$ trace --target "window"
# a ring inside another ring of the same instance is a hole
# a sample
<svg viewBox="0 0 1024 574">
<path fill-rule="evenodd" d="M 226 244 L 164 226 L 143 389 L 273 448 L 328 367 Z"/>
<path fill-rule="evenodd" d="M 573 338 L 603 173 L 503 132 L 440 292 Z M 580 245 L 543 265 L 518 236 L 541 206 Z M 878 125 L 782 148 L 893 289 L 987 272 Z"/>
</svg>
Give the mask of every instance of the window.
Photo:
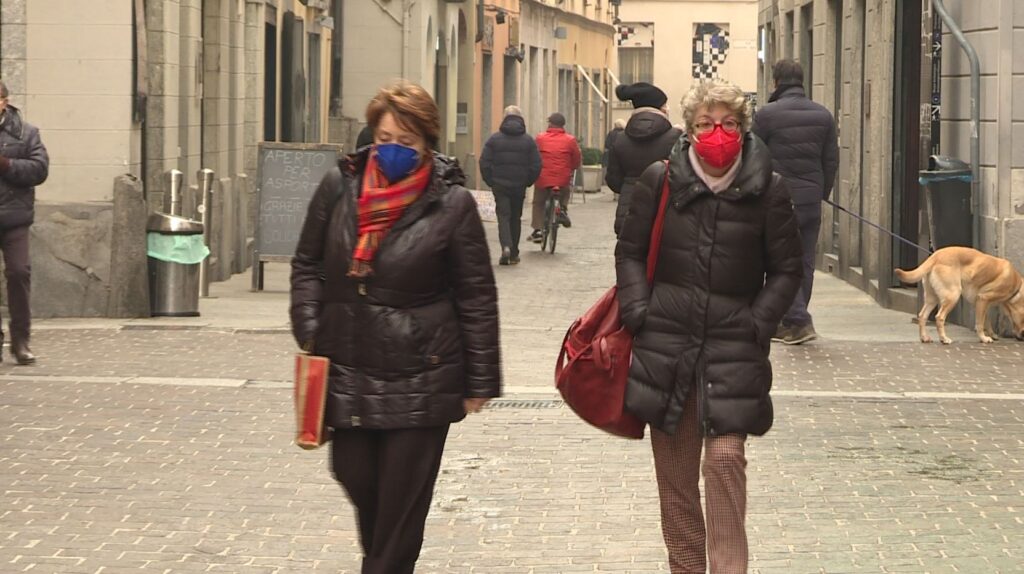
<svg viewBox="0 0 1024 574">
<path fill-rule="evenodd" d="M 630 84 L 638 82 L 643 82 L 654 83 L 653 71 L 654 57 L 654 48 L 619 48 L 619 57 L 620 81 L 625 84 Z"/>
<path fill-rule="evenodd" d="M 622 22 L 617 25 L 617 37 L 619 60 L 620 81 L 625 84 L 629 84 L 642 81 L 650 83 L 654 83 L 654 24 L 650 22 Z"/>
</svg>

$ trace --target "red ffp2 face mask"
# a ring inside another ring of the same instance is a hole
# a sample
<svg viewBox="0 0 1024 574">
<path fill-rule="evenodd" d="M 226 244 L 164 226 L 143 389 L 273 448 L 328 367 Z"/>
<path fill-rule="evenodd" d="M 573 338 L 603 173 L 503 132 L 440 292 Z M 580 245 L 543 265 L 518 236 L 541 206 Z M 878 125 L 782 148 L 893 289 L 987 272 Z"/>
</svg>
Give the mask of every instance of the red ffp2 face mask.
<svg viewBox="0 0 1024 574">
<path fill-rule="evenodd" d="M 717 169 L 721 169 L 729 166 L 735 161 L 742 149 L 741 132 L 728 132 L 720 125 L 716 125 L 712 131 L 697 137 L 694 143 L 695 151 L 707 164 Z"/>
</svg>

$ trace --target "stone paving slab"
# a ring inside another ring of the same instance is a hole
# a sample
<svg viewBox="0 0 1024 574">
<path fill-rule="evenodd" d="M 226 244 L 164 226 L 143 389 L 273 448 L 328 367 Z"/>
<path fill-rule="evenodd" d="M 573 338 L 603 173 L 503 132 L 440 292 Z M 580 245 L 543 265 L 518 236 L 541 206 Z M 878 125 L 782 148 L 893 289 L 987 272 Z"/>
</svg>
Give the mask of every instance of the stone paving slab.
<svg viewBox="0 0 1024 574">
<path fill-rule="evenodd" d="M 269 266 L 267 292 L 250 293 L 245 275 L 215 286 L 199 320 L 40 320 L 32 343 L 42 359 L 35 367 L 0 366 L 0 573 L 232 572 L 240 573 L 358 572 L 358 546 L 351 508 L 325 468 L 326 452 L 303 452 L 291 444 L 291 370 L 294 345 L 287 330 L 287 266 Z M 813 310 L 822 339 L 806 346 L 773 348 L 777 424 L 770 434 L 748 443 L 752 572 L 771 574 L 818 572 L 1023 572 L 1024 444 L 1024 344 L 1011 341 L 982 346 L 963 328 L 952 329 L 955 346 L 921 345 L 909 315 L 879 309 L 868 297 L 832 277 L 818 277 Z M 648 442 L 611 439 L 583 424 L 555 398 L 551 385 L 554 360 L 566 326 L 614 281 L 611 223 L 615 205 L 605 193 L 572 204 L 573 228 L 564 232 L 554 256 L 525 245 L 521 266 L 496 268 L 501 304 L 504 369 L 509 397 L 452 429 L 418 573 L 667 572 Z"/>
<path fill-rule="evenodd" d="M 91 330 L 48 330 L 39 332 L 35 339 L 42 359 L 35 367 L 18 367 L 9 360 L 0 365 L 0 378 L 57 376 L 70 377 L 86 376 L 127 380 L 137 377 L 169 379 L 229 379 L 233 381 L 289 381 L 292 375 L 294 347 L 290 335 L 234 333 L 211 331 L 132 331 L 99 329 Z M 1024 393 L 1024 344 L 1013 341 L 1001 341 L 995 344 L 965 343 L 949 346 L 923 344 L 911 342 L 882 344 L 829 338 L 799 346 L 773 345 L 772 356 L 777 391 L 877 392 Z M 545 392 L 553 387 L 555 360 L 561 335 L 556 343 L 552 337 L 506 343 L 503 366 L 506 385 L 513 387 L 534 387 Z"/>
<path fill-rule="evenodd" d="M 157 393 L 149 385 L 80 383 L 21 384 L 4 381 L 0 391 L 0 572 L 349 572 L 358 572 L 358 549 L 351 508 L 327 472 L 325 451 L 305 452 L 290 444 L 290 395 L 283 389 L 167 386 Z M 863 400 L 780 397 L 775 430 L 748 443 L 752 572 L 1017 572 L 1024 561 L 1024 533 L 1020 511 L 1024 502 L 1024 404 L 1020 401 L 930 400 Z M 493 408 L 453 428 L 430 517 L 420 573 L 666 572 L 659 530 L 657 500 L 648 442 L 617 440 L 585 426 L 566 408 Z"/>
</svg>

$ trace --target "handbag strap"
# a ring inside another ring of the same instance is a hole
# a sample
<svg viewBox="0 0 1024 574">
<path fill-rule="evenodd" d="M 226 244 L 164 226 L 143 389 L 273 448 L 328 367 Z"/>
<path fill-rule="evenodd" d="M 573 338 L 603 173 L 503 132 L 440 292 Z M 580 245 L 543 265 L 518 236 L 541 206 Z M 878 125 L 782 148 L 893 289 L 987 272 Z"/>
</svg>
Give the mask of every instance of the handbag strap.
<svg viewBox="0 0 1024 574">
<path fill-rule="evenodd" d="M 666 159 L 665 166 L 664 184 L 661 187 L 661 192 L 659 205 L 652 230 L 647 261 L 647 277 L 648 283 L 652 283 L 659 254 L 669 196 L 669 163 Z"/>
</svg>

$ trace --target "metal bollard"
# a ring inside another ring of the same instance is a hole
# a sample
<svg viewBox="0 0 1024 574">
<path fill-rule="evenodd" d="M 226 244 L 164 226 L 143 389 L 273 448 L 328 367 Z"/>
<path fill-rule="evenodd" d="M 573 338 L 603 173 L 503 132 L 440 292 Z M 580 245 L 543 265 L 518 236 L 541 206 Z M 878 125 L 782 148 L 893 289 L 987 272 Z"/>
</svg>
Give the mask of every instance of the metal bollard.
<svg viewBox="0 0 1024 574">
<path fill-rule="evenodd" d="M 212 200 L 215 171 L 208 168 L 203 168 L 197 172 L 198 186 L 200 190 L 200 203 L 196 208 L 203 226 L 203 239 L 205 244 L 209 249 L 211 242 Z M 200 269 L 199 277 L 200 287 L 200 297 L 208 297 L 210 280 L 209 265 L 209 256 L 203 260 Z"/>
<path fill-rule="evenodd" d="M 181 216 L 181 192 L 183 181 L 183 172 L 177 169 L 172 169 L 169 171 L 170 183 L 170 215 Z"/>
</svg>

